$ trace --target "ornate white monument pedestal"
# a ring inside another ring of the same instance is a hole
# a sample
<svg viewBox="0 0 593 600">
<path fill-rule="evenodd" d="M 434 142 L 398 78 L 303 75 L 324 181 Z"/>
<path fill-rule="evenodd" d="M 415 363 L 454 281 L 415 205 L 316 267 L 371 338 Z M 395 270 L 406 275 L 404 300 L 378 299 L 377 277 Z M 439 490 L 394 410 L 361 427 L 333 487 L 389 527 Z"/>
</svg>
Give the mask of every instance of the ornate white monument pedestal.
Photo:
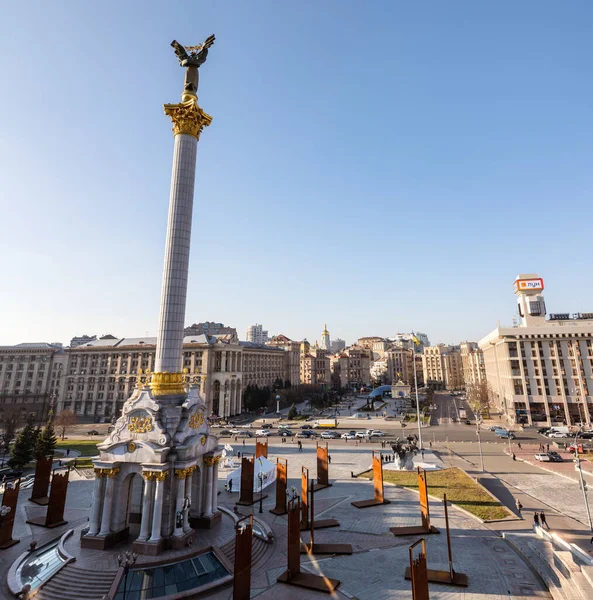
<svg viewBox="0 0 593 600">
<path fill-rule="evenodd" d="M 211 35 L 202 45 L 185 49 L 176 42 L 172 44 L 182 66 L 187 68 L 181 103 L 164 106 L 165 112 L 172 120 L 175 140 L 160 312 L 154 373 L 138 373 L 136 390 L 124 405 L 122 413 L 109 437 L 99 445 L 100 458 L 94 461 L 96 476 L 89 531 L 81 540 L 81 546 L 91 548 L 108 548 L 135 534 L 134 551 L 157 556 L 165 548 L 182 548 L 193 543 L 192 522 L 202 526 L 215 524 L 220 518 L 217 503 L 218 438 L 211 434 L 206 417 L 206 408 L 197 385 L 189 385 L 182 370 L 182 349 L 189 263 L 197 146 L 202 130 L 213 121 L 197 104 L 198 68 L 205 62 L 209 47 L 215 42 Z"/>
</svg>

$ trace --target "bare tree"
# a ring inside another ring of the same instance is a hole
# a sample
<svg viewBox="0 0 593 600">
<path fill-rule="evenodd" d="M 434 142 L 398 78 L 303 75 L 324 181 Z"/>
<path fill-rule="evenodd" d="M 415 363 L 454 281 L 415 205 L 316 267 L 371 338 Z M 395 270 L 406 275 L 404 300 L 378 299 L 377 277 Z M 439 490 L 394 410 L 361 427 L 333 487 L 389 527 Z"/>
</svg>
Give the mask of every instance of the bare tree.
<svg viewBox="0 0 593 600">
<path fill-rule="evenodd" d="M 475 413 L 479 413 L 484 416 L 489 415 L 489 401 L 490 391 L 488 383 L 485 381 L 481 381 L 481 382 L 467 386 L 467 398 L 468 402 L 473 409 Z"/>
<path fill-rule="evenodd" d="M 54 418 L 53 423 L 54 427 L 59 431 L 59 434 L 62 440 L 64 440 L 66 433 L 72 426 L 76 424 L 77 418 L 74 412 L 70 410 L 63 410 Z"/>
</svg>

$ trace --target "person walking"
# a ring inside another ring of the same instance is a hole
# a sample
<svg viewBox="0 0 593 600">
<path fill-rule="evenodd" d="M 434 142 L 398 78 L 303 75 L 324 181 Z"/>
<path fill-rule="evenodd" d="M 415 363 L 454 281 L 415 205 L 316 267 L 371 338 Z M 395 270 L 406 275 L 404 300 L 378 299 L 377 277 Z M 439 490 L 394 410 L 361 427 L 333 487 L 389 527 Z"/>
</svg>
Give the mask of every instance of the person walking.
<svg viewBox="0 0 593 600">
<path fill-rule="evenodd" d="M 523 507 L 519 499 L 516 499 L 516 507 L 520 517 L 522 515 L 521 511 Z"/>
<path fill-rule="evenodd" d="M 545 526 L 548 531 L 549 529 L 549 527 L 547 523 L 545 514 L 542 510 L 540 513 L 539 519 L 540 517 L 541 526 L 543 527 Z"/>
<path fill-rule="evenodd" d="M 522 449 L 521 444 L 519 441 L 517 444 L 519 450 L 520 450 Z"/>
<path fill-rule="evenodd" d="M 331 455 L 328 454 L 328 464 L 331 464 Z"/>
<path fill-rule="evenodd" d="M 232 487 L 233 483 L 232 479 L 229 479 L 228 488 L 228 492 L 231 493 L 232 493 Z"/>
<path fill-rule="evenodd" d="M 245 446 L 246 442 L 245 443 L 245 439 L 242 440 L 242 445 Z"/>
<path fill-rule="evenodd" d="M 550 446 L 548 442 L 547 446 L 547 450 L 545 451 L 549 452 L 550 450 Z"/>
<path fill-rule="evenodd" d="M 539 527 L 540 523 L 539 518 L 539 516 L 537 512 L 535 512 L 533 517 L 534 525 L 535 527 Z"/>
<path fill-rule="evenodd" d="M 515 461 L 516 461 L 516 457 L 515 453 L 512 453 L 512 460 Z"/>
</svg>

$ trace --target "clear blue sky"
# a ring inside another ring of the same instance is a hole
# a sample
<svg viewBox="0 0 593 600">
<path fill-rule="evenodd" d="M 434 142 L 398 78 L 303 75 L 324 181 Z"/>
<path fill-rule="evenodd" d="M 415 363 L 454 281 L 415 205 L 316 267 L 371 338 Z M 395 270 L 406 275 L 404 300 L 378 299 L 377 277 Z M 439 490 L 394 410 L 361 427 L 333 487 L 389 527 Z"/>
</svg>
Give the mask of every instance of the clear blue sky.
<svg viewBox="0 0 593 600">
<path fill-rule="evenodd" d="M 537 272 L 545 278 L 549 311 L 593 311 L 591 224 L 593 213 L 593 79 L 591 75 L 593 2 L 544 0 L 395 2 L 326 1 L 44 2 L 5 2 L 0 21 L 0 168 L 2 284 L 0 298 L 0 345 L 28 341 L 68 341 L 74 334 L 156 335 L 173 141 L 161 104 L 178 101 L 184 75 L 168 43 L 196 44 L 215 32 L 217 40 L 200 75 L 200 105 L 215 118 L 199 142 L 187 323 L 215 319 L 237 327 L 242 337 L 246 326 L 259 321 L 271 332 L 315 341 L 326 321 L 331 334 L 352 341 L 361 335 L 389 335 L 414 328 L 427 333 L 433 342 L 481 338 L 501 321 L 510 324 L 514 308 L 512 282 L 518 272 Z"/>
</svg>

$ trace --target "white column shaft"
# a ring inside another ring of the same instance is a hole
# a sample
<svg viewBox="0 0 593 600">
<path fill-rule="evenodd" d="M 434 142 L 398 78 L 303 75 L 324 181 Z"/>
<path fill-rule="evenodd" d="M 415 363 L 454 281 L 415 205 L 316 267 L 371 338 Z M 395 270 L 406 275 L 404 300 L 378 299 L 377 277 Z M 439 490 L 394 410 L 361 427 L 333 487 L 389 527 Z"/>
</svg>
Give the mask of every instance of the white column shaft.
<svg viewBox="0 0 593 600">
<path fill-rule="evenodd" d="M 153 480 L 147 479 L 145 481 L 142 506 L 142 512 L 140 532 L 138 538 L 141 541 L 146 541 L 150 534 L 150 528 L 154 490 L 154 484 Z"/>
<path fill-rule="evenodd" d="M 115 482 L 114 477 L 108 477 L 106 482 L 103 503 L 103 508 L 101 522 L 100 535 L 105 536 L 111 532 L 111 521 L 113 502 L 113 493 Z"/>
<path fill-rule="evenodd" d="M 152 522 L 152 529 L 149 541 L 154 542 L 161 540 L 162 511 L 163 507 L 164 481 L 156 479 L 154 502 L 154 510 Z"/>
<path fill-rule="evenodd" d="M 206 484 L 205 488 L 204 511 L 204 516 L 208 518 L 208 517 L 212 516 L 212 499 L 213 477 L 213 466 L 206 466 Z"/>
<path fill-rule="evenodd" d="M 90 520 L 90 526 L 88 535 L 95 536 L 97 535 L 100 529 L 100 522 L 102 502 L 105 484 L 104 486 L 105 478 L 97 476 L 94 484 L 93 499 Z"/>
<path fill-rule="evenodd" d="M 178 478 L 177 485 L 176 507 L 174 536 L 179 537 L 183 535 L 183 519 L 182 519 L 180 528 L 177 524 L 178 514 L 182 511 L 183 507 L 186 483 L 186 478 Z"/>
<path fill-rule="evenodd" d="M 215 463 L 213 467 L 212 466 L 213 471 L 212 500 L 212 513 L 216 513 L 218 509 L 217 508 L 218 484 L 218 463 Z"/>
<path fill-rule="evenodd" d="M 193 501 L 192 498 L 192 484 L 193 472 L 185 480 L 185 495 L 188 499 L 190 507 Z M 189 520 L 189 515 L 190 509 L 188 509 L 184 514 L 183 529 L 186 533 L 190 531 Z"/>
<path fill-rule="evenodd" d="M 161 300 L 161 307 L 156 350 L 155 372 L 181 372 L 183 334 L 186 302 L 189 259 L 197 145 L 197 139 L 190 135 L 179 133 L 175 138 L 168 223 Z"/>
</svg>

